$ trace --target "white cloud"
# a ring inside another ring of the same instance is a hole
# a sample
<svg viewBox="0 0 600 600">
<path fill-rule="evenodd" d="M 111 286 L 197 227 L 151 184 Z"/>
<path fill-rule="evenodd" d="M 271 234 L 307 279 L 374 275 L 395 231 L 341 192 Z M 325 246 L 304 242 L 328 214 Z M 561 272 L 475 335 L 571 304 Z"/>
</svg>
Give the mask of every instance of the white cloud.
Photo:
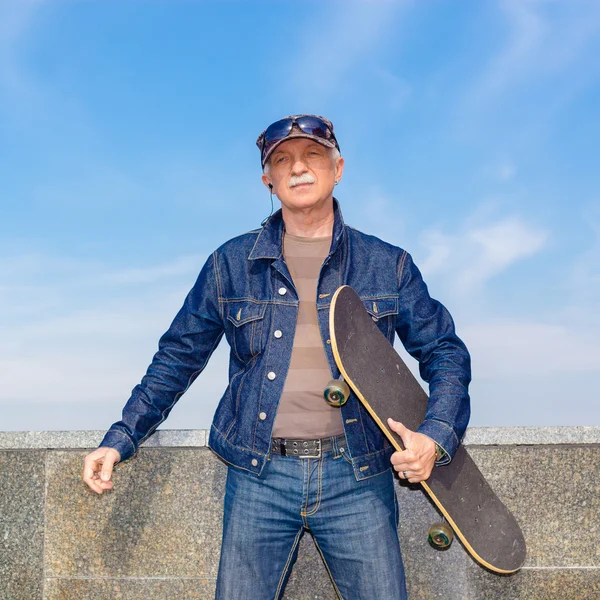
<svg viewBox="0 0 600 600">
<path fill-rule="evenodd" d="M 564 311 L 564 318 L 576 324 L 600 329 L 600 202 L 595 205 L 588 207 L 585 211 L 584 218 L 592 237 L 589 246 L 575 258 L 571 271 L 561 281 L 563 285 L 562 292 L 568 303 Z M 589 232 L 582 228 L 581 238 L 586 238 Z M 600 340 L 600 331 L 598 336 Z"/>
<path fill-rule="evenodd" d="M 594 388 L 600 374 L 600 329 L 596 326 L 576 326 L 560 322 L 559 316 L 556 323 L 539 322 L 515 319 L 483 321 L 462 326 L 458 330 L 470 351 L 472 359 L 473 381 L 471 388 L 473 425 L 531 426 L 554 425 L 599 425 L 598 395 Z"/>
<path fill-rule="evenodd" d="M 0 353 L 5 371 L 2 381 L 6 383 L 13 378 L 15 360 L 20 359 L 27 369 L 35 359 L 50 365 L 66 356 L 75 364 L 81 361 L 98 364 L 121 356 L 134 345 L 149 344 L 155 345 L 159 335 L 166 329 L 192 285 L 205 259 L 200 256 L 185 256 L 157 265 L 134 269 L 115 269 L 98 262 L 32 254 L 1 260 L 0 265 L 0 310 L 3 335 L 0 341 Z M 9 394 L 15 392 L 8 386 L 0 394 Z M 16 265 L 17 270 L 7 269 L 10 264 Z M 56 367 L 55 372 L 62 372 L 62 368 Z"/>
<path fill-rule="evenodd" d="M 496 147 L 507 144 L 514 156 L 522 146 L 529 151 L 533 141 L 546 135 L 556 127 L 557 114 L 569 109 L 575 98 L 587 87 L 595 85 L 600 69 L 600 64 L 594 58 L 599 52 L 600 6 L 599 2 L 558 2 L 531 0 L 507 0 L 500 3 L 501 15 L 499 32 L 502 37 L 499 46 L 480 60 L 481 68 L 474 78 L 466 81 L 452 120 L 458 135 L 483 139 L 487 146 L 492 136 Z"/>
<path fill-rule="evenodd" d="M 424 275 L 440 273 L 448 262 L 455 247 L 451 236 L 443 233 L 439 230 L 435 229 L 425 231 L 421 236 L 421 245 L 427 248 L 427 255 L 426 259 L 420 262 L 419 266 Z"/>
<path fill-rule="evenodd" d="M 386 98 L 387 106 L 394 112 L 399 111 L 406 103 L 410 97 L 412 92 L 412 86 L 408 81 L 386 69 L 380 67 L 376 67 L 374 72 L 376 76 L 382 83 L 387 93 Z"/>
<path fill-rule="evenodd" d="M 205 259 L 199 256 L 183 256 L 158 265 L 129 269 L 112 269 L 100 263 L 31 254 L 0 262 L 0 285 L 7 289 L 21 289 L 19 300 L 19 314 L 9 314 L 15 303 L 15 298 L 2 293 L 0 304 L 2 337 L 0 341 L 0 404 L 14 405 L 18 401 L 48 403 L 73 402 L 77 405 L 121 398 L 124 403 L 134 385 L 139 382 L 156 349 L 159 337 L 167 328 L 183 301 Z M 212 410 L 226 383 L 227 352 L 221 350 L 214 358 L 193 395 Z M 56 280 L 51 284 L 36 284 L 36 278 L 42 274 L 47 278 Z M 49 285 L 54 295 L 50 306 L 44 305 L 44 296 L 48 293 Z M 118 414 L 104 416 L 104 423 L 118 419 Z M 13 284 L 17 272 L 24 284 Z M 7 268 L 11 263 L 20 267 L 16 272 Z M 76 421 L 68 425 L 76 428 Z M 21 428 L 26 428 L 25 417 Z"/>
<path fill-rule="evenodd" d="M 402 209 L 402 201 L 383 192 L 381 188 L 377 186 L 362 188 L 356 187 L 344 193 L 344 200 L 342 200 L 342 207 L 346 223 L 365 233 L 376 236 L 391 243 L 395 243 L 402 238 L 405 230 L 405 216 Z M 355 202 L 352 197 L 356 198 Z"/>
<path fill-rule="evenodd" d="M 468 93 L 473 104 L 478 105 L 484 104 L 513 86 L 522 83 L 527 84 L 536 79 L 561 71 L 572 66 L 573 62 L 585 56 L 588 44 L 594 41 L 600 27 L 600 12 L 598 4 L 593 2 L 555 4 L 556 14 L 546 13 L 546 8 L 553 3 L 534 0 L 506 0 L 499 5 L 511 31 L 502 47 L 486 64 L 481 76 Z"/>
<path fill-rule="evenodd" d="M 516 173 L 516 167 L 511 163 L 507 162 L 498 165 L 493 168 L 489 170 L 494 178 L 501 182 L 505 182 L 509 181 L 513 179 Z"/>
<path fill-rule="evenodd" d="M 40 253 L 32 252 L 15 256 L 0 257 L 0 285 L 8 286 L 20 282 L 29 284 L 33 281 L 60 281 L 64 285 L 109 285 L 153 283 L 165 279 L 198 273 L 207 256 L 194 254 L 177 257 L 167 261 L 149 266 L 129 268 L 117 268 L 97 260 L 87 260 L 68 257 L 47 255 Z"/>
<path fill-rule="evenodd" d="M 82 402 L 122 398 L 124 402 L 135 384 L 139 382 L 156 349 L 159 337 L 167 328 L 183 300 L 184 293 L 178 299 L 161 294 L 151 302 L 151 297 L 141 295 L 136 302 L 129 300 L 121 303 L 119 310 L 78 312 L 69 316 L 11 328 L 0 344 L 0 379 L 2 383 L 0 402 L 35 401 L 46 403 L 71 401 Z M 224 357 L 208 372 L 214 375 L 202 378 L 202 389 L 211 391 L 211 399 L 221 392 L 226 385 Z"/>
<path fill-rule="evenodd" d="M 339 90 L 341 83 L 347 83 L 350 71 L 355 77 L 357 68 L 369 53 L 378 48 L 387 35 L 393 33 L 398 34 L 398 25 L 395 15 L 409 2 L 383 1 L 350 2 L 331 3 L 320 18 L 322 26 L 315 26 L 315 17 L 311 11 L 310 24 L 305 23 L 299 28 L 304 32 L 303 39 L 304 43 L 290 70 L 290 87 L 299 104 L 324 103 Z M 394 86 L 393 97 L 398 97 L 398 86 L 402 87 L 401 83 L 389 80 L 392 75 L 388 73 L 387 84 Z M 307 76 L 312 83 L 307 86 Z M 383 71 L 378 76 L 386 77 Z"/>
<path fill-rule="evenodd" d="M 589 425 L 600 424 L 597 395 L 592 388 L 600 375 L 600 346 L 597 342 L 600 337 L 598 328 L 587 328 L 522 319 L 493 320 L 489 319 L 470 323 L 460 320 L 457 331 L 467 346 L 471 355 L 473 380 L 470 389 L 472 413 L 471 426 L 510 426 Z M 395 346 L 415 376 L 419 380 L 418 365 L 397 342 Z M 426 392 L 428 386 L 421 382 Z"/>
<path fill-rule="evenodd" d="M 532 60 L 548 32 L 548 26 L 539 13 L 538 5 L 531 2 L 521 0 L 511 1 L 502 2 L 501 6 L 508 20 L 512 30 L 509 38 L 503 49 L 489 61 L 481 77 L 469 94 L 472 102 L 476 104 L 480 104 L 485 102 L 502 91 L 511 84 L 522 77 L 529 68 Z"/>
<path fill-rule="evenodd" d="M 41 91 L 24 70 L 19 55 L 23 41 L 38 14 L 38 6 L 43 3 L 39 0 L 24 0 L 19 2 L 10 2 L 0 3 L 0 88 L 3 102 L 10 101 L 14 107 L 23 109 L 26 104 L 35 103 Z"/>
<path fill-rule="evenodd" d="M 510 378 L 526 375 L 535 378 L 551 377 L 568 372 L 600 372 L 600 348 L 597 333 L 588 329 L 577 329 L 563 325 L 513 319 L 482 322 L 464 325 L 460 327 L 462 337 L 469 348 L 474 359 L 474 369 L 479 377 L 495 379 Z"/>
<path fill-rule="evenodd" d="M 154 283 L 161 280 L 194 273 L 198 273 L 202 265 L 206 259 L 206 256 L 196 255 L 189 255 L 176 258 L 168 262 L 150 267 L 119 270 L 110 271 L 100 275 L 96 280 L 99 284 L 127 284 L 131 285 L 147 283 Z"/>
<path fill-rule="evenodd" d="M 429 254 L 420 266 L 424 274 L 440 276 L 451 288 L 453 293 L 459 295 L 469 295 L 479 290 L 486 281 L 508 269 L 511 265 L 540 251 L 546 242 L 549 233 L 540 228 L 528 224 L 519 217 L 509 217 L 491 224 L 477 225 L 469 223 L 462 227 L 455 233 L 447 234 L 438 229 L 427 231 L 421 236 L 421 244 L 428 249 Z M 451 270 L 446 269 L 449 263 L 453 264 Z"/>
<path fill-rule="evenodd" d="M 187 255 L 149 266 L 129 268 L 111 266 L 98 260 L 85 260 L 31 253 L 0 258 L 0 326 L 3 331 L 0 348 L 9 343 L 25 340 L 28 327 L 34 330 L 33 337 L 42 335 L 43 330 L 51 329 L 64 336 L 69 328 L 60 333 L 63 324 L 60 319 L 66 319 L 75 332 L 82 328 L 82 322 L 92 323 L 99 322 L 98 318 L 119 320 L 120 303 L 130 301 L 135 304 L 142 297 L 146 297 L 145 302 L 151 304 L 158 296 L 169 298 L 175 293 L 178 302 L 182 302 L 184 296 L 191 287 L 206 259 L 206 255 Z M 133 326 L 139 320 L 123 317 L 123 327 Z M 111 323 L 105 323 L 101 327 L 112 328 Z"/>
</svg>

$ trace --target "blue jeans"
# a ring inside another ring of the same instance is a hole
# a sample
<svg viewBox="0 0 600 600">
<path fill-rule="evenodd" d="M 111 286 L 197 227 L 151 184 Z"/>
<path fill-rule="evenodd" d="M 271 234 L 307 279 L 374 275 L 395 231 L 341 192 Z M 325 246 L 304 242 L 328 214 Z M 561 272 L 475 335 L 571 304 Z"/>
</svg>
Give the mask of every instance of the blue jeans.
<svg viewBox="0 0 600 600">
<path fill-rule="evenodd" d="M 216 600 L 277 600 L 282 598 L 286 584 L 298 554 L 299 541 L 307 529 L 311 532 L 338 594 L 344 600 L 406 600 L 405 578 L 397 532 L 398 511 L 392 469 L 372 477 L 357 482 L 346 448 L 334 444 L 333 449 L 318 458 L 304 458 L 272 454 L 260 478 L 236 467 L 229 467 L 226 486 L 223 527 L 223 538 L 216 594 Z"/>
</svg>

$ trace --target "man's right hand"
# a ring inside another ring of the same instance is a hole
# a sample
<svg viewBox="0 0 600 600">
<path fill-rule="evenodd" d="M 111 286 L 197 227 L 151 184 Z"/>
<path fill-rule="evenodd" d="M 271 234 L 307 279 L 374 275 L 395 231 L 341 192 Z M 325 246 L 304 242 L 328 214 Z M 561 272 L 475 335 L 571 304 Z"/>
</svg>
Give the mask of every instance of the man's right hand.
<svg viewBox="0 0 600 600">
<path fill-rule="evenodd" d="M 84 458 L 83 480 L 91 490 L 99 494 L 106 490 L 112 489 L 114 484 L 110 480 L 112 473 L 114 464 L 120 461 L 121 455 L 116 449 L 107 447 L 99 447 Z"/>
</svg>

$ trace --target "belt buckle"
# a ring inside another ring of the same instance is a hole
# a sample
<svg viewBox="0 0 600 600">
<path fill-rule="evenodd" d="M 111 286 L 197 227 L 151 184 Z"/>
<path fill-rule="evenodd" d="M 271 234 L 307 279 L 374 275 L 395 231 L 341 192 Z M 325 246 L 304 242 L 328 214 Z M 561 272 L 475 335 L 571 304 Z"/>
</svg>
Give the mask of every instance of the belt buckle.
<svg viewBox="0 0 600 600">
<path fill-rule="evenodd" d="M 300 445 L 300 449 L 297 455 L 301 458 L 321 458 L 321 439 L 312 440 L 312 441 L 316 447 L 312 451 L 309 447 L 309 442 L 305 441 Z"/>
<path fill-rule="evenodd" d="M 295 456 L 299 458 L 321 458 L 321 439 L 308 441 L 306 440 L 284 440 L 282 446 L 282 454 L 286 456 Z"/>
<path fill-rule="evenodd" d="M 322 445 L 320 439 L 312 440 L 307 440 L 273 439 L 273 450 L 284 456 L 295 456 L 299 458 L 320 458 L 322 454 Z"/>
</svg>

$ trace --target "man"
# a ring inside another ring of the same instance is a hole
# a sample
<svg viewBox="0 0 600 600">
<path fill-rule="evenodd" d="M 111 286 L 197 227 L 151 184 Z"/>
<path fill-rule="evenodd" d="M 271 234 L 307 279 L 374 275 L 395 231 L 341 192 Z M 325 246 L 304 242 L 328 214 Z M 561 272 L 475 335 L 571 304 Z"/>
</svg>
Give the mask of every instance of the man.
<svg viewBox="0 0 600 600">
<path fill-rule="evenodd" d="M 465 431 L 469 417 L 470 359 L 447 310 L 431 297 L 408 252 L 346 226 L 332 192 L 343 176 L 344 164 L 331 122 L 315 115 L 295 115 L 273 123 L 258 137 L 264 184 L 280 199 L 281 207 L 262 228 L 231 239 L 212 254 L 168 331 L 161 337 L 158 353 L 124 408 L 122 420 L 112 425 L 99 447 L 85 458 L 84 480 L 97 494 L 114 486 L 110 480 L 113 465 L 136 454 L 140 445 L 167 417 L 173 405 L 202 370 L 224 334 L 231 348 L 229 384 L 216 410 L 208 446 L 228 463 L 221 557 L 216 595 L 219 600 L 255 600 L 281 598 L 304 531 L 311 531 L 340 599 L 391 600 L 406 598 L 405 579 L 397 533 L 398 511 L 391 466 L 404 478 L 413 483 L 427 479 L 434 465 L 450 461 Z M 327 405 L 321 395 L 331 376 L 340 376 L 332 355 L 328 325 L 329 305 L 336 288 L 348 283 L 371 305 L 375 300 L 381 307 L 375 322 L 391 342 L 396 331 L 409 352 L 419 360 L 421 373 L 431 388 L 427 416 L 416 433 L 399 424 L 390 420 L 390 427 L 401 435 L 407 451 L 395 452 L 353 394 L 341 409 Z"/>
</svg>

